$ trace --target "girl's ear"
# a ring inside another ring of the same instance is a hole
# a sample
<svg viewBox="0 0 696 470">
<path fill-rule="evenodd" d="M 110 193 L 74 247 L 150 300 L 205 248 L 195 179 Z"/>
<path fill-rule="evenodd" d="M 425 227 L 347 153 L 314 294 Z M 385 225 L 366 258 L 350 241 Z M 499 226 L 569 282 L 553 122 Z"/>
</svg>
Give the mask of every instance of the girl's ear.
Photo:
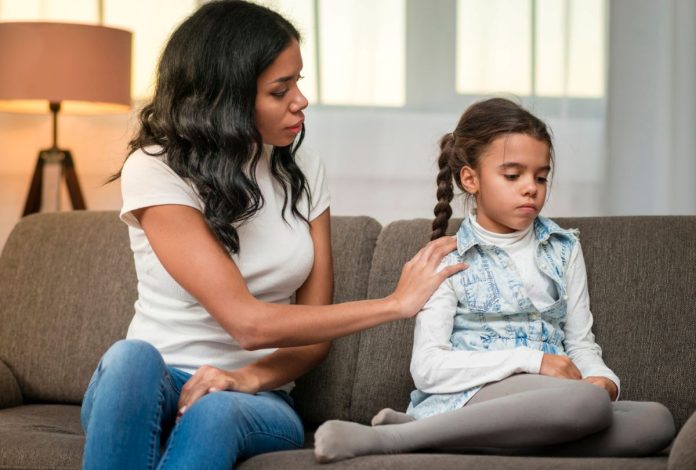
<svg viewBox="0 0 696 470">
<path fill-rule="evenodd" d="M 464 166 L 460 171 L 459 177 L 462 186 L 466 192 L 472 195 L 476 195 L 479 189 L 479 179 L 476 171 L 472 168 L 468 166 Z"/>
</svg>

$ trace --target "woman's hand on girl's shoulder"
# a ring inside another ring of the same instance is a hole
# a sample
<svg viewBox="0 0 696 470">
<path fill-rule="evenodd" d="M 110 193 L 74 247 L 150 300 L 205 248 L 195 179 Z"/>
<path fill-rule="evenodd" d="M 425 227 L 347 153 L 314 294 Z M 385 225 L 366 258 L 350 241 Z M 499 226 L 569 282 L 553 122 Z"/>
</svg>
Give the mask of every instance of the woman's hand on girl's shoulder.
<svg viewBox="0 0 696 470">
<path fill-rule="evenodd" d="M 244 374 L 241 370 L 229 371 L 206 365 L 199 368 L 189 380 L 183 385 L 178 404 L 179 414 L 180 416 L 198 400 L 207 394 L 226 390 L 254 394 L 258 392 L 258 384 L 254 377 L 250 374 Z"/>
<path fill-rule="evenodd" d="M 395 291 L 389 296 L 396 302 L 398 310 L 405 319 L 416 315 L 439 286 L 450 276 L 467 268 L 467 263 L 457 263 L 438 269 L 444 257 L 456 249 L 456 239 L 452 237 L 442 237 L 425 245 L 412 259 L 405 263 Z"/>
</svg>

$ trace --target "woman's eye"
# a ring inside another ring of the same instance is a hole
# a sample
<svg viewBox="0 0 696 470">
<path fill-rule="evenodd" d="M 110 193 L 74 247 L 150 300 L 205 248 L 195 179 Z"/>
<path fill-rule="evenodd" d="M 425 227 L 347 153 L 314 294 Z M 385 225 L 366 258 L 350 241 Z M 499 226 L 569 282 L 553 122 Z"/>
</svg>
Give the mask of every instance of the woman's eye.
<svg viewBox="0 0 696 470">
<path fill-rule="evenodd" d="M 271 95 L 277 98 L 281 98 L 284 97 L 287 92 L 287 90 L 283 90 L 281 91 L 271 92 Z"/>
<path fill-rule="evenodd" d="M 513 181 L 517 179 L 518 179 L 519 175 L 513 174 L 507 174 L 503 175 L 505 179 L 510 180 L 508 181 Z"/>
</svg>

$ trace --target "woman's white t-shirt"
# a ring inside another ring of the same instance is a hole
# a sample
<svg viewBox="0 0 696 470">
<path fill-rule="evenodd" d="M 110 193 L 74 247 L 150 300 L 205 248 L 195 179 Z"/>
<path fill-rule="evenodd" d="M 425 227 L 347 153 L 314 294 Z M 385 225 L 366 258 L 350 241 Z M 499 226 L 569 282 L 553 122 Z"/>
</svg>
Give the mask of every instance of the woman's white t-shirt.
<svg viewBox="0 0 696 470">
<path fill-rule="evenodd" d="M 128 226 L 138 282 L 138 298 L 135 304 L 135 314 L 128 329 L 127 338 L 147 341 L 159 350 L 167 365 L 192 373 L 205 364 L 228 370 L 241 368 L 271 353 L 276 349 L 248 351 L 241 348 L 236 340 L 204 309 L 202 305 L 173 279 L 159 261 L 132 211 L 145 207 L 170 204 L 190 206 L 202 212 L 204 206 L 192 184 L 178 176 L 165 162 L 167 156 L 152 156 L 139 149 L 126 160 L 121 175 L 123 205 L 120 216 Z M 252 218 L 237 226 L 240 244 L 239 252 L 231 256 L 245 280 L 249 290 L 259 301 L 289 304 L 294 293 L 305 281 L 312 268 L 314 256 L 312 241 L 307 224 L 293 215 L 290 208 L 286 208 L 285 221 L 281 215 L 284 197 L 282 186 L 270 174 L 268 147 L 265 149 L 256 171 L 256 179 L 264 199 L 264 205 Z M 329 207 L 329 196 L 324 166 L 319 158 L 305 153 L 297 153 L 297 163 L 306 177 L 311 194 L 311 206 L 304 194 L 297 206 L 312 221 Z M 190 256 L 195 254 L 196 247 L 182 247 Z M 146 148 L 149 153 L 156 153 L 158 147 Z M 289 390 L 293 384 L 288 384 L 281 389 Z"/>
</svg>

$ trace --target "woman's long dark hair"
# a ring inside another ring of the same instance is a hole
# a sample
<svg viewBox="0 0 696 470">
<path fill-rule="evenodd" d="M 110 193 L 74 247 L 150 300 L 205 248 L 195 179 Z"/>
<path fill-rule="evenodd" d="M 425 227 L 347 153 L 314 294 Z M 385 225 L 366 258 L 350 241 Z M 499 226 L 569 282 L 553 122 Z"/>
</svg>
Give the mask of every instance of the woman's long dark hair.
<svg viewBox="0 0 696 470">
<path fill-rule="evenodd" d="M 553 166 L 554 152 L 551 134 L 544 122 L 516 103 L 503 98 L 491 98 L 471 105 L 461 117 L 454 131 L 443 136 L 440 141 L 440 154 L 438 160 L 437 190 L 436 195 L 438 202 L 434 209 L 435 218 L 432 224 L 431 241 L 444 236 L 452 213 L 450 204 L 454 195 L 453 179 L 461 190 L 465 191 L 459 178 L 461 169 L 466 166 L 478 170 L 481 157 L 494 140 L 503 135 L 515 133 L 525 134 L 548 145 L 551 163 Z"/>
<path fill-rule="evenodd" d="M 140 112 L 140 130 L 129 144 L 129 153 L 154 145 L 161 147 L 153 155 L 165 155 L 167 163 L 175 173 L 193 184 L 204 204 L 204 217 L 219 241 L 232 253 L 239 253 L 239 237 L 235 226 L 249 219 L 262 208 L 264 201 L 255 177 L 256 168 L 263 153 L 263 141 L 256 127 L 255 110 L 258 77 L 294 39 L 300 41 L 300 35 L 294 26 L 277 13 L 261 6 L 238 0 L 208 2 L 181 24 L 172 35 L 162 54 L 159 64 L 154 97 Z M 295 154 L 304 137 L 304 127 L 296 144 L 272 149 L 270 166 L 271 173 L 284 189 L 283 219 L 289 198 L 292 213 L 306 222 L 308 218 L 297 209 L 302 193 L 311 198 L 306 178 L 295 161 Z"/>
</svg>

